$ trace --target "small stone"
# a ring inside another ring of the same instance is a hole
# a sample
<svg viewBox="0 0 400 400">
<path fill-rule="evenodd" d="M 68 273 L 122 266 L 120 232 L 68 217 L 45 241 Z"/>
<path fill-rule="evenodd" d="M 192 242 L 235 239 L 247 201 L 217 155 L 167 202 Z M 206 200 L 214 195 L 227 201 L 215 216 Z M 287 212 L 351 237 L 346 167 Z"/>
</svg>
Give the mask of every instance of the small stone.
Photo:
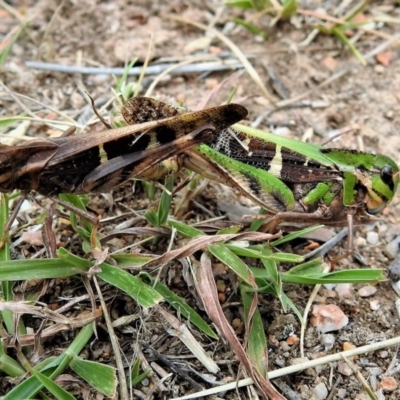
<svg viewBox="0 0 400 400">
<path fill-rule="evenodd" d="M 335 289 L 338 294 L 340 298 L 348 298 L 352 297 L 352 291 L 353 287 L 352 284 L 348 284 L 345 283 L 341 284 L 336 285 Z"/>
<path fill-rule="evenodd" d="M 337 292 L 336 294 L 335 290 L 331 289 L 330 290 L 326 289 L 324 290 L 323 291 L 323 295 L 327 298 L 333 298 L 337 297 Z"/>
<path fill-rule="evenodd" d="M 309 376 L 316 377 L 317 373 L 316 375 L 316 372 L 314 368 L 308 368 L 305 371 L 304 370 L 305 374 Z"/>
<path fill-rule="evenodd" d="M 287 344 L 290 346 L 300 341 L 299 340 L 299 339 L 297 335 L 293 334 L 294 335 L 290 335 L 286 340 Z"/>
<path fill-rule="evenodd" d="M 367 242 L 372 245 L 377 245 L 379 241 L 379 235 L 378 233 L 374 231 L 371 231 L 367 233 Z"/>
<path fill-rule="evenodd" d="M 343 350 L 344 351 L 351 350 L 356 348 L 356 345 L 352 344 L 354 343 L 348 342 L 344 342 L 342 346 Z"/>
<path fill-rule="evenodd" d="M 385 71 L 385 67 L 381 65 L 376 65 L 374 68 L 375 72 L 379 74 L 383 74 Z"/>
<path fill-rule="evenodd" d="M 278 358 L 276 359 L 275 360 L 275 364 L 281 368 L 284 367 L 284 366 L 286 362 L 284 359 Z"/>
<path fill-rule="evenodd" d="M 286 352 L 290 351 L 290 347 L 286 341 L 282 341 L 281 343 L 280 341 L 280 346 L 282 350 L 282 351 Z"/>
<path fill-rule="evenodd" d="M 360 248 L 366 247 L 367 243 L 366 239 L 363 237 L 357 237 L 355 241 L 355 244 L 357 248 L 362 247 Z"/>
<path fill-rule="evenodd" d="M 378 353 L 378 354 L 380 358 L 384 359 L 388 358 L 389 354 L 390 353 L 386 350 L 383 350 Z"/>
<path fill-rule="evenodd" d="M 400 278 L 400 254 L 396 256 L 396 257 L 391 263 L 388 269 L 390 274 L 393 281 L 397 283 Z"/>
<path fill-rule="evenodd" d="M 332 349 L 335 342 L 335 336 L 330 334 L 325 334 L 321 335 L 321 343 L 325 348 L 326 351 L 328 351 Z"/>
<path fill-rule="evenodd" d="M 346 398 L 347 394 L 347 393 L 346 389 L 338 389 L 337 394 L 337 396 L 341 399 L 342 399 Z"/>
<path fill-rule="evenodd" d="M 314 305 L 312 312 L 311 324 L 317 328 L 321 333 L 325 333 L 333 331 L 338 330 L 347 325 L 349 321 L 348 318 L 338 306 L 331 304 L 327 305 Z"/>
<path fill-rule="evenodd" d="M 217 280 L 217 288 L 218 292 L 223 293 L 226 291 L 226 285 L 224 281 L 222 280 Z"/>
<path fill-rule="evenodd" d="M 242 330 L 243 328 L 243 323 L 241 319 L 239 318 L 234 318 L 231 323 L 232 327 L 236 330 Z"/>
<path fill-rule="evenodd" d="M 339 363 L 337 368 L 339 373 L 345 376 L 351 376 L 353 373 L 352 369 L 350 367 L 347 363 L 343 362 L 342 362 L 340 363 Z"/>
<path fill-rule="evenodd" d="M 217 79 L 207 79 L 205 82 L 207 89 L 211 90 L 215 88 L 218 84 L 219 83 Z"/>
<path fill-rule="evenodd" d="M 313 390 L 314 396 L 315 394 L 316 399 L 321 400 L 322 400 L 326 399 L 328 395 L 328 391 L 326 385 L 322 382 L 321 382 L 315 386 Z"/>
<path fill-rule="evenodd" d="M 371 300 L 370 303 L 370 307 L 371 311 L 377 311 L 380 307 L 380 305 L 379 300 Z"/>
<path fill-rule="evenodd" d="M 370 285 L 362 287 L 358 290 L 358 294 L 362 297 L 369 297 L 373 295 L 377 292 L 377 288 L 374 286 Z"/>
<path fill-rule="evenodd" d="M 400 235 L 393 240 L 388 243 L 385 247 L 383 251 L 386 256 L 391 259 L 393 259 L 399 254 L 400 248 Z"/>
<path fill-rule="evenodd" d="M 393 119 L 394 117 L 394 112 L 393 110 L 389 110 L 385 115 L 386 118 L 389 119 Z"/>
<path fill-rule="evenodd" d="M 151 381 L 147 378 L 145 378 L 141 381 L 141 385 L 145 386 L 149 386 L 150 382 Z"/>
<path fill-rule="evenodd" d="M 391 392 L 397 389 L 398 385 L 397 381 L 392 377 L 383 377 L 380 382 L 379 386 L 384 390 L 382 391 Z"/>
</svg>

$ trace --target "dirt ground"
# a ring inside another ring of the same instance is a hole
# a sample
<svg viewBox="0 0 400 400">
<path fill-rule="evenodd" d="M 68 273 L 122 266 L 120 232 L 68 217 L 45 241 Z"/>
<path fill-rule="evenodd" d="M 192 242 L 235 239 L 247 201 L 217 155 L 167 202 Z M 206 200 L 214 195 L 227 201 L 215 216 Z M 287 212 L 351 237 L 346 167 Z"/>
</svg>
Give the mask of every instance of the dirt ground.
<svg viewBox="0 0 400 400">
<path fill-rule="evenodd" d="M 218 0 L 133 1 L 73 1 L 55 2 L 48 0 L 15 0 L 0 4 L 0 43 L 27 18 L 30 22 L 18 39 L 0 71 L 0 117 L 22 114 L 25 107 L 43 118 L 62 120 L 55 109 L 82 124 L 89 108 L 85 94 L 86 90 L 100 105 L 112 98 L 115 81 L 111 73 L 83 74 L 30 68 L 25 63 L 33 61 L 73 66 L 100 67 L 121 67 L 137 57 L 137 67 L 144 63 L 152 37 L 151 64 L 168 62 L 177 63 L 193 56 L 235 58 L 230 48 L 212 33 L 172 18 L 178 16 L 184 20 L 198 22 L 224 33 L 248 58 L 271 95 L 269 100 L 246 71 L 206 103 L 210 106 L 226 101 L 234 84 L 238 87 L 234 98 L 249 109 L 248 124 L 258 120 L 261 129 L 274 131 L 298 139 L 306 138 L 320 144 L 339 130 L 357 127 L 356 131 L 342 136 L 329 145 L 385 154 L 400 164 L 400 6 L 396 1 L 373 1 L 358 18 L 374 21 L 363 30 L 349 30 L 345 33 L 355 41 L 355 45 L 363 56 L 375 51 L 364 66 L 332 35 L 312 34 L 315 25 L 330 23 L 311 15 L 324 13 L 340 19 L 356 2 L 338 1 L 302 1 L 300 8 L 309 12 L 299 12 L 288 21 L 278 21 L 272 26 L 273 14 L 263 14 L 256 22 L 269 36 L 265 40 L 232 23 L 232 18 L 253 18 L 256 12 L 224 7 Z M 334 346 L 329 351 L 321 344 L 322 336 L 308 326 L 305 343 L 307 356 L 311 359 L 343 350 L 346 342 L 357 347 L 400 335 L 399 315 L 396 305 L 398 298 L 389 280 L 376 286 L 376 293 L 365 296 L 358 291 L 363 285 L 353 286 L 344 297 L 332 288 L 321 288 L 315 302 L 337 304 L 349 318 L 349 325 L 333 334 Z M 359 379 L 339 362 L 280 378 L 280 388 L 284 383 L 291 389 L 284 395 L 289 399 L 367 399 Z M 399 251 L 386 252 L 387 245 L 399 237 L 400 203 L 398 195 L 383 214 L 382 220 L 371 226 L 360 227 L 355 233 L 355 243 L 367 266 L 387 269 Z M 172 104 L 183 103 L 189 108 L 196 109 L 218 83 L 232 74 L 232 70 L 213 72 L 207 70 L 197 73 L 166 74 L 151 94 Z M 262 312 L 269 338 L 269 370 L 286 366 L 300 356 L 298 344 L 288 345 L 281 332 L 288 323 L 294 324 L 295 333 L 299 336 L 300 324 L 283 313 L 279 301 L 271 296 L 262 299 Z M 248 210 L 251 204 L 230 190 L 211 182 L 191 203 L 184 218 L 192 222 L 236 212 L 232 204 L 239 203 Z M 353 360 L 374 390 L 380 390 L 381 399 L 400 399 L 400 389 L 382 389 L 383 375 L 393 361 L 398 365 L 396 348 L 389 348 L 360 356 Z M 95 196 L 91 208 L 105 218 L 131 210 L 145 210 L 149 203 L 141 189 L 133 198 L 131 187 L 115 190 L 113 196 Z M 147 324 L 140 340 L 157 339 L 154 346 L 166 356 L 181 361 L 182 346 L 169 336 L 164 323 L 147 315 Z M 235 379 L 239 367 L 229 348 L 221 339 L 220 343 L 203 343 L 220 363 L 221 370 L 216 379 L 220 381 Z M 84 289 L 67 281 L 54 283 L 41 301 L 50 303 L 59 297 L 84 294 Z M 139 311 L 126 295 L 115 293 L 107 293 L 113 318 Z M 166 399 L 194 391 L 190 385 L 175 376 L 166 385 L 168 389 L 151 397 Z M 301 310 L 305 307 L 313 287 L 288 286 L 285 291 Z M 43 354 L 49 356 L 60 351 L 74 335 L 71 331 L 43 344 Z M 120 336 L 120 346 L 128 358 L 133 356 L 138 331 L 134 329 Z M 37 123 L 22 126 L 26 135 L 45 137 L 56 134 L 59 130 Z M 102 350 L 103 361 L 113 365 L 113 359 L 105 355 L 110 348 L 107 335 L 100 322 L 100 336 L 96 347 Z M 170 287 L 181 294 L 187 286 L 175 265 Z M 14 258 L 29 257 L 39 249 L 27 243 L 15 248 Z M 161 253 L 167 251 L 168 239 L 151 246 L 146 244 L 135 251 Z M 220 394 L 221 399 L 252 398 L 245 389 Z M 353 257 L 348 257 L 337 268 L 356 268 L 360 265 Z M 317 397 L 315 389 L 321 382 L 327 389 L 330 397 Z M 240 317 L 240 310 L 232 293 L 231 318 Z M 146 74 L 140 94 L 144 94 L 155 77 Z M 0 394 L 4 395 L 14 384 L 5 379 L 0 385 Z M 137 387 L 136 399 L 149 390 L 144 384 Z M 112 243 L 115 248 L 124 246 L 127 239 L 118 238 Z M 78 398 L 103 398 L 93 392 L 80 396 L 75 393 Z M 23 96 L 19 104 L 9 91 Z M 194 379 L 209 388 L 204 380 L 193 374 Z M 287 107 L 277 107 L 274 103 L 287 101 Z M 186 298 L 195 307 L 196 301 L 187 293 Z M 398 372 L 391 376 L 399 384 L 400 376 Z M 150 363 L 154 360 L 150 353 L 145 353 Z M 333 254 L 346 245 L 342 241 Z M 129 82 L 137 82 L 137 76 L 132 76 Z M 4 143 L 12 144 L 3 134 Z M 200 375 L 207 373 L 198 366 Z"/>
</svg>

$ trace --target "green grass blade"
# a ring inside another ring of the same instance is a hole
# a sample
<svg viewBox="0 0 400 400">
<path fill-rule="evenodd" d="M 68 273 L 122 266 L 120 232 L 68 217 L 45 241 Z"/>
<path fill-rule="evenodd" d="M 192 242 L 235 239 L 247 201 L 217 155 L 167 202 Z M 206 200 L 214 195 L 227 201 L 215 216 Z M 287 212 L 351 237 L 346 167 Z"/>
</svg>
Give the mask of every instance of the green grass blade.
<svg viewBox="0 0 400 400">
<path fill-rule="evenodd" d="M 252 316 L 252 320 L 249 322 L 249 314 L 251 306 L 253 300 L 254 292 L 250 291 L 248 285 L 241 284 L 240 288 L 244 309 L 244 321 L 247 327 L 251 323 L 248 339 L 248 354 L 253 363 L 262 376 L 265 377 L 267 372 L 266 367 L 267 369 L 268 356 L 267 358 L 268 351 L 267 338 L 266 340 L 264 325 L 258 308 L 256 308 Z"/>
<path fill-rule="evenodd" d="M 134 387 L 140 383 L 144 379 L 152 372 L 151 369 L 148 369 L 144 371 L 144 372 L 140 374 L 140 359 L 136 360 L 132 368 L 131 373 L 131 386 Z"/>
<path fill-rule="evenodd" d="M 374 283 L 381 282 L 386 280 L 383 270 L 379 269 L 359 269 L 355 270 L 346 270 L 323 274 L 309 275 L 297 275 L 289 273 L 281 273 L 282 281 L 286 283 L 292 283 L 312 285 L 319 284 L 325 284 L 354 283 L 352 284 L 361 283 Z"/>
<path fill-rule="evenodd" d="M 154 289 L 158 291 L 169 304 L 177 310 L 179 314 L 181 314 L 193 324 L 210 337 L 214 339 L 218 339 L 218 335 L 214 332 L 204 320 L 193 308 L 189 306 L 185 300 L 178 296 L 167 287 L 159 282 L 155 282 L 147 273 L 141 273 L 140 276 L 143 279 L 153 285 Z"/>
<path fill-rule="evenodd" d="M 70 368 L 80 377 L 87 382 L 94 388 L 103 394 L 108 397 L 114 397 L 118 382 L 116 374 L 116 368 L 96 362 L 85 360 L 75 355 L 69 364 Z"/>
<path fill-rule="evenodd" d="M 167 224 L 171 227 L 176 229 L 178 233 L 182 234 L 184 236 L 189 238 L 193 238 L 199 236 L 203 236 L 204 232 L 198 229 L 185 224 L 174 220 L 169 219 Z"/>
<path fill-rule="evenodd" d="M 27 25 L 28 25 L 28 22 L 26 22 L 17 30 L 13 37 L 8 38 L 9 43 L 5 45 L 3 44 L 3 48 L 0 52 L 0 67 L 4 64 L 14 45 Z"/>
<path fill-rule="evenodd" d="M 4 234 L 4 228 L 8 220 L 9 216 L 8 197 L 6 194 L 0 193 L 0 234 L 2 238 Z M 9 279 L 5 279 L 1 277 L 1 269 L 0 271 L 1 291 L 1 295 L 5 301 L 10 301 L 13 299 L 12 284 Z M 13 334 L 14 330 L 13 313 L 9 310 L 4 310 L 0 313 L 1 319 L 5 325 L 9 334 Z M 1 250 L 0 248 L 0 265 L 5 262 L 10 262 L 11 257 L 10 254 L 8 233 L 4 237 L 6 240 L 5 244 Z"/>
<path fill-rule="evenodd" d="M 43 374 L 42 374 L 34 369 L 31 370 L 31 371 L 34 377 L 57 399 L 60 400 L 72 400 L 76 399 L 75 397 L 70 394 L 57 384 Z"/>
<path fill-rule="evenodd" d="M 91 223 L 87 220 L 83 218 L 79 218 L 79 224 L 78 221 L 78 216 L 74 213 L 70 212 L 70 218 L 71 224 L 75 232 L 80 236 L 86 241 L 90 240 L 90 235 L 93 227 Z M 81 196 L 70 194 L 60 194 L 59 196 L 61 200 L 69 203 L 85 212 L 88 212 L 84 204 L 88 202 L 88 197 L 83 195 Z"/>
<path fill-rule="evenodd" d="M 117 267 L 104 263 L 100 264 L 101 272 L 97 274 L 98 277 L 125 292 L 138 302 L 142 307 L 147 308 L 154 306 L 163 300 L 163 297 L 155 290 L 136 277 Z"/>
<path fill-rule="evenodd" d="M 332 29 L 332 34 L 338 38 L 346 47 L 348 47 L 353 54 L 359 61 L 362 65 L 366 65 L 367 63 L 365 59 L 355 46 L 347 37 L 343 32 L 341 27 L 336 27 Z"/>
<path fill-rule="evenodd" d="M 235 7 L 245 9 L 253 9 L 254 7 L 253 2 L 250 0 L 225 0 L 223 4 L 229 7 Z"/>
<path fill-rule="evenodd" d="M 285 0 L 283 3 L 283 7 L 281 11 L 281 18 L 285 19 L 289 19 L 291 17 L 297 12 L 298 6 L 298 1 L 296 0 Z"/>
<path fill-rule="evenodd" d="M 88 261 L 85 268 L 78 267 L 67 259 L 29 259 L 25 260 L 21 259 L 22 260 L 16 260 L 0 262 L 0 280 L 11 281 L 41 279 L 47 279 L 70 276 L 87 272 L 91 265 Z"/>
<path fill-rule="evenodd" d="M 251 23 L 240 18 L 232 18 L 232 21 L 236 24 L 243 27 L 249 31 L 251 33 L 257 36 L 259 36 L 266 40 L 269 38 L 269 35 L 261 29 L 259 28 L 255 25 Z"/>
<path fill-rule="evenodd" d="M 41 370 L 40 369 L 41 374 L 53 380 L 63 372 L 71 359 L 74 355 L 78 355 L 87 344 L 93 335 L 93 325 L 89 324 L 82 329 L 70 345 L 66 351 Z M 29 399 L 34 397 L 43 387 L 43 385 L 35 376 L 31 376 L 16 386 L 8 393 L 4 396 L 3 400 Z"/>
<path fill-rule="evenodd" d="M 254 277 L 250 270 L 244 262 L 223 244 L 214 244 L 207 247 L 211 254 L 212 254 L 218 259 L 225 264 L 231 269 L 244 281 L 254 287 Z"/>
<path fill-rule="evenodd" d="M 165 189 L 167 190 L 163 190 L 160 200 L 158 210 L 158 226 L 164 225 L 166 223 L 170 210 L 170 208 L 172 200 L 172 195 L 174 187 L 174 182 L 175 180 L 173 176 L 170 176 L 165 179 Z"/>
<path fill-rule="evenodd" d="M 312 226 L 286 235 L 283 237 L 274 241 L 270 242 L 271 247 L 275 247 L 280 245 L 286 243 L 310 233 L 324 226 L 325 225 L 315 225 L 317 226 Z"/>
<path fill-rule="evenodd" d="M 3 371 L 7 376 L 12 377 L 16 377 L 21 376 L 26 372 L 19 362 L 18 362 L 11 357 L 6 354 L 6 340 L 4 339 L 0 339 L 0 371 Z"/>
</svg>

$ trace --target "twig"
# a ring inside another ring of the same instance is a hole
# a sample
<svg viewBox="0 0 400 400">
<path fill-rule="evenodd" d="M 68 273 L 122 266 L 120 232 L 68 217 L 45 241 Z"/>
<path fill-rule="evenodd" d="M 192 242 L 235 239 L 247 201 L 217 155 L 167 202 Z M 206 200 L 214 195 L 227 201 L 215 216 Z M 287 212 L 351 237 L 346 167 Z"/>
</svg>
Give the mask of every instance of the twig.
<svg viewBox="0 0 400 400">
<path fill-rule="evenodd" d="M 48 71 L 78 74 L 97 74 L 122 75 L 126 72 L 126 68 L 112 68 L 106 67 L 102 68 L 92 67 L 70 66 L 62 64 L 58 64 L 32 61 L 28 61 L 24 64 L 29 68 Z M 229 60 L 221 60 L 213 62 L 207 62 L 183 66 L 172 71 L 171 74 L 181 74 L 200 73 L 214 71 L 219 71 L 237 69 L 243 68 L 243 64 L 233 58 Z M 161 64 L 157 65 L 148 66 L 146 70 L 146 75 L 158 75 L 168 68 L 171 68 L 171 64 Z M 139 76 L 142 70 L 142 67 L 134 67 L 129 70 L 128 76 Z"/>
<path fill-rule="evenodd" d="M 290 374 L 318 366 L 327 364 L 332 362 L 341 361 L 343 356 L 346 357 L 350 357 L 361 354 L 386 348 L 400 344 L 400 336 L 380 342 L 375 343 L 350 350 L 323 357 L 313 360 L 268 372 L 268 378 L 272 379 Z M 177 400 L 192 399 L 200 397 L 203 397 L 214 394 L 218 392 L 224 392 L 228 390 L 234 390 L 238 387 L 246 386 L 253 383 L 252 379 L 247 378 L 239 381 L 220 386 L 218 388 L 208 389 L 204 391 L 181 397 L 172 399 L 170 400 Z"/>
</svg>

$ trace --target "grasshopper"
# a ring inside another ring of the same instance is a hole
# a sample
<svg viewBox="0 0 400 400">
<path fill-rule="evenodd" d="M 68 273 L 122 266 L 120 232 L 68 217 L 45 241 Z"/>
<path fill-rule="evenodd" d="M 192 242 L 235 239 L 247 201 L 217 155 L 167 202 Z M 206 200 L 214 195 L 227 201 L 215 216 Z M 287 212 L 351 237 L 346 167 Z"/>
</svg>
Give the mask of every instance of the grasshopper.
<svg viewBox="0 0 400 400">
<path fill-rule="evenodd" d="M 32 190 L 52 198 L 60 193 L 78 194 L 107 192 L 132 178 L 147 179 L 159 179 L 176 169 L 180 169 L 179 161 L 163 162 L 193 146 L 212 140 L 214 131 L 224 129 L 247 115 L 247 110 L 239 105 L 232 104 L 166 118 L 161 120 L 154 120 L 135 125 L 72 136 L 68 134 L 54 139 L 37 139 L 19 146 L 0 145 L 0 192 L 6 193 L 19 188 L 25 195 Z M 98 219 L 64 202 L 63 206 L 87 219 L 97 227 Z M 12 217 L 7 224 L 6 231 L 12 225 Z M 92 246 L 95 239 L 92 232 Z"/>
<path fill-rule="evenodd" d="M 240 131 L 232 128 L 226 128 L 214 135 L 211 141 L 181 153 L 182 163 L 185 167 L 206 177 L 231 186 L 274 215 L 273 219 L 274 225 L 286 221 L 305 224 L 321 223 L 352 228 L 353 222 L 366 223 L 382 210 L 393 198 L 399 184 L 399 168 L 388 156 L 371 154 L 353 150 L 328 148 L 291 139 L 253 129 L 245 126 L 240 126 Z M 149 98 L 132 98 L 125 106 L 122 112 L 126 121 L 130 124 L 179 115 L 185 111 Z M 351 239 L 349 235 L 349 250 L 351 245 Z"/>
</svg>

